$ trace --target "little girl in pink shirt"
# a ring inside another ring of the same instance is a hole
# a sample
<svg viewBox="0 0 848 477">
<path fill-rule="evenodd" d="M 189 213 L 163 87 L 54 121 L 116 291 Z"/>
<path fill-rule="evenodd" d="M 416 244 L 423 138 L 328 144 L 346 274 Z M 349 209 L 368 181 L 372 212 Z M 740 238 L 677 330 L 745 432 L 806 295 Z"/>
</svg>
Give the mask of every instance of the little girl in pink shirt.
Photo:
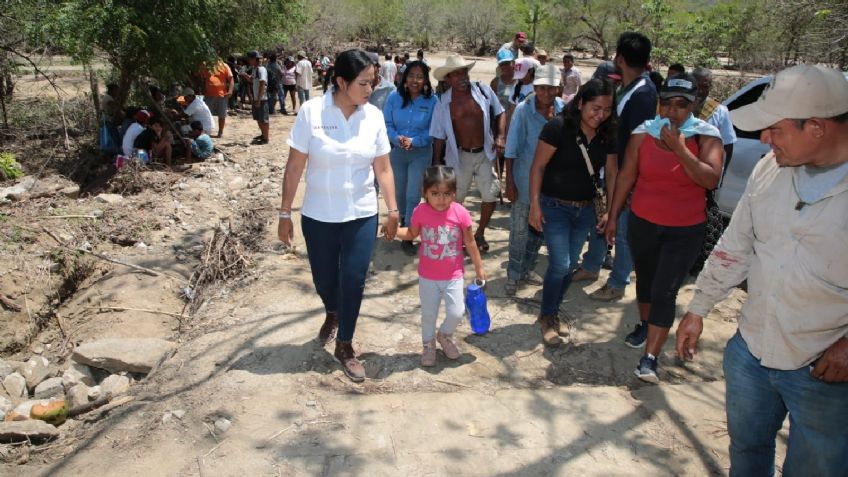
<svg viewBox="0 0 848 477">
<path fill-rule="evenodd" d="M 454 202 L 456 191 L 456 175 L 452 167 L 437 166 L 426 169 L 422 188 L 425 201 L 416 207 L 412 214 L 409 228 L 398 228 L 397 239 L 411 241 L 420 235 L 419 260 L 419 292 L 421 303 L 423 348 L 421 362 L 423 366 L 434 366 L 436 361 L 435 341 L 438 342 L 447 358 L 453 360 L 460 356 L 453 334 L 464 313 L 464 261 L 463 248 L 464 244 L 474 266 L 477 279 L 485 281 L 486 277 L 479 252 L 474 239 L 470 214 L 462 205 Z M 442 298 L 445 302 L 446 318 L 436 333 L 436 323 Z"/>
</svg>

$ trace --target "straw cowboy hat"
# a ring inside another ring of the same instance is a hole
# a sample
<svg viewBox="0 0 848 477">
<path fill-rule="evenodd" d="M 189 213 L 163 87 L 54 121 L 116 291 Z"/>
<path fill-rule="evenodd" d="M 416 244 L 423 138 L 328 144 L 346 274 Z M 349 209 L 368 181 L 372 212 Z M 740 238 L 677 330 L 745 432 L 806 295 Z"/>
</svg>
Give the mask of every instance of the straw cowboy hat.
<svg viewBox="0 0 848 477">
<path fill-rule="evenodd" d="M 476 62 L 476 61 L 468 63 L 464 60 L 464 58 L 458 55 L 451 55 L 447 57 L 444 65 L 436 68 L 433 72 L 433 74 L 437 81 L 443 81 L 448 74 L 461 69 L 472 69 Z"/>
</svg>

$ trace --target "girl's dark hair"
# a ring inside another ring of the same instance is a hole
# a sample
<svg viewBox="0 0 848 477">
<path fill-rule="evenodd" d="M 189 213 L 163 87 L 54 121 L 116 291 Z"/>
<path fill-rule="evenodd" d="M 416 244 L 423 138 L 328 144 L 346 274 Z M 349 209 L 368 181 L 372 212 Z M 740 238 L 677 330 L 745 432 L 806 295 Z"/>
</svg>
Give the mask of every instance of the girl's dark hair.
<svg viewBox="0 0 848 477">
<path fill-rule="evenodd" d="M 517 103 L 522 89 L 523 89 L 524 84 L 522 80 L 518 80 L 515 85 L 511 99 L 512 101 Z M 532 75 L 535 80 L 535 75 L 536 71 L 535 67 L 529 69 L 525 77 L 525 78 Z M 532 84 L 532 82 L 528 84 Z"/>
<path fill-rule="evenodd" d="M 562 113 L 564 118 L 564 126 L 566 130 L 577 132 L 580 128 L 581 118 L 581 112 L 579 108 L 580 102 L 585 103 L 591 101 L 600 96 L 612 96 L 614 99 L 614 88 L 611 82 L 606 79 L 591 79 L 581 86 L 575 96 Z M 616 122 L 613 113 L 598 127 L 597 132 L 604 141 L 614 141 L 616 132 Z"/>
<path fill-rule="evenodd" d="M 427 190 L 438 185 L 446 185 L 450 191 L 455 193 L 457 189 L 457 181 L 455 171 L 453 167 L 440 165 L 426 168 L 422 184 L 422 195 L 425 195 Z"/>
<path fill-rule="evenodd" d="M 424 87 L 422 93 L 425 98 L 430 98 L 433 92 L 433 89 L 431 85 L 429 73 L 429 68 L 427 64 L 421 61 L 413 61 L 407 65 L 402 76 L 398 93 L 403 99 L 402 108 L 405 108 L 411 100 L 410 95 L 406 87 L 406 81 L 412 69 L 417 67 L 422 70 L 424 77 Z"/>
<path fill-rule="evenodd" d="M 334 62 L 334 74 L 332 80 L 334 88 L 338 88 L 338 81 L 339 77 L 349 83 L 354 81 L 362 71 L 369 67 L 373 67 L 373 63 L 364 51 L 357 49 L 352 49 L 341 52 L 336 58 Z"/>
</svg>

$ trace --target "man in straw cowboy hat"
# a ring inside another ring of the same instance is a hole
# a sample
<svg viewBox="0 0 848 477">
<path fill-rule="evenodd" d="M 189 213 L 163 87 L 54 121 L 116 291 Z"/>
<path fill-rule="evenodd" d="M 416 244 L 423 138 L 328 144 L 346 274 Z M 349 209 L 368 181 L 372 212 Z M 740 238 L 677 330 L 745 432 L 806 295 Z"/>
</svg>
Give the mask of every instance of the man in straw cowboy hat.
<svg viewBox="0 0 848 477">
<path fill-rule="evenodd" d="M 756 102 L 731 112 L 732 123 L 740 130 L 761 131 L 761 140 L 773 148 L 756 166 L 729 225 L 697 279 L 695 295 L 677 331 L 677 354 L 684 359 L 692 359 L 703 327 L 703 317 L 742 280 L 748 280 L 748 299 L 738 320 L 738 332 L 728 343 L 724 353 L 727 422 L 730 439 L 730 476 L 758 476 L 775 475 L 775 439 L 788 412 L 790 431 L 782 475 L 848 476 L 848 262 L 848 82 L 841 72 L 827 67 L 800 65 L 779 72 Z"/>
<path fill-rule="evenodd" d="M 493 164 L 498 154 L 503 154 L 505 142 L 505 120 L 504 111 L 495 93 L 488 85 L 469 81 L 469 71 L 476 62 L 467 63 L 460 55 L 450 55 L 444 65 L 436 68 L 433 74 L 438 81 L 445 81 L 448 88 L 440 98 L 434 110 L 429 134 L 434 138 L 434 164 L 440 163 L 443 151 L 445 163 L 455 169 L 457 177 L 457 202 L 462 204 L 474 178 L 482 198 L 481 215 L 475 238 L 481 251 L 488 251 L 489 246 L 484 237 L 484 232 L 494 211 L 500 190 L 500 185 Z"/>
</svg>

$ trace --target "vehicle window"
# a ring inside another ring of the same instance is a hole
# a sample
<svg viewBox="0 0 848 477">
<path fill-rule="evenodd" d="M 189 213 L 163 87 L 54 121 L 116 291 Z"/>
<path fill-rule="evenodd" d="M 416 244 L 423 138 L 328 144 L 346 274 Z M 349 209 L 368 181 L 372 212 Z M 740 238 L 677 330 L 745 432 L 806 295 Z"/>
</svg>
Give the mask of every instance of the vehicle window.
<svg viewBox="0 0 848 477">
<path fill-rule="evenodd" d="M 738 108 L 752 103 L 756 101 L 769 83 L 763 83 L 763 84 L 755 86 L 731 102 L 727 105 L 728 109 L 732 111 Z M 758 140 L 760 139 L 760 131 L 741 131 L 734 126 L 734 128 L 738 138 L 744 138 Z"/>
</svg>

